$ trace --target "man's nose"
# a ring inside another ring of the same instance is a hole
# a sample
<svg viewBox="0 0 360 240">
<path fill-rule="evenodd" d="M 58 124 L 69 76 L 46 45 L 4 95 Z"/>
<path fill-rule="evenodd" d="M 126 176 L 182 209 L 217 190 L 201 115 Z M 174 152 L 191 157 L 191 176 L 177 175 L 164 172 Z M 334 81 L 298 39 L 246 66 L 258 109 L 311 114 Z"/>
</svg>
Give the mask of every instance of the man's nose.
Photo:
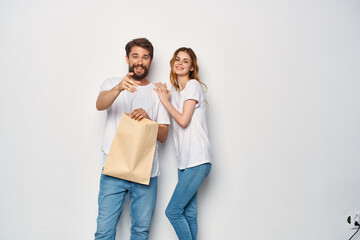
<svg viewBox="0 0 360 240">
<path fill-rule="evenodd" d="M 138 60 L 138 64 L 141 65 L 142 65 L 143 61 L 142 58 L 139 58 Z"/>
</svg>

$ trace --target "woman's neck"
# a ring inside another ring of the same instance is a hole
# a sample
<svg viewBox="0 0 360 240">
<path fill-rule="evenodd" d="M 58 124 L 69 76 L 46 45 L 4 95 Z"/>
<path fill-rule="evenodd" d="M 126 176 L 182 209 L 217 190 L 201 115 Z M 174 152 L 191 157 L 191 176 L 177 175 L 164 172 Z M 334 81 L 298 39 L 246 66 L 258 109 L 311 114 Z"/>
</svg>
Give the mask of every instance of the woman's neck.
<svg viewBox="0 0 360 240">
<path fill-rule="evenodd" d="M 186 84 L 190 79 L 189 76 L 177 76 L 177 81 L 179 85 L 179 90 L 181 91 L 185 88 Z"/>
</svg>

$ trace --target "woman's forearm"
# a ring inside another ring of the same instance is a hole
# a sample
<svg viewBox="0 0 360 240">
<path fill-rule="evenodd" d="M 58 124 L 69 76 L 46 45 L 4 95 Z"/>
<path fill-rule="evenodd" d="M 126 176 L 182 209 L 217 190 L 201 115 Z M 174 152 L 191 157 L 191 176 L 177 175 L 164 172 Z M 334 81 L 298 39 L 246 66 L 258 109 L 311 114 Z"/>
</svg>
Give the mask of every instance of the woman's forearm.
<svg viewBox="0 0 360 240">
<path fill-rule="evenodd" d="M 195 106 L 196 102 L 195 100 L 189 100 L 184 102 L 183 111 L 183 113 L 181 113 L 175 109 L 175 107 L 171 104 L 169 100 L 165 100 L 167 101 L 163 101 L 163 104 L 171 116 L 182 128 L 186 128 L 190 122 Z"/>
</svg>

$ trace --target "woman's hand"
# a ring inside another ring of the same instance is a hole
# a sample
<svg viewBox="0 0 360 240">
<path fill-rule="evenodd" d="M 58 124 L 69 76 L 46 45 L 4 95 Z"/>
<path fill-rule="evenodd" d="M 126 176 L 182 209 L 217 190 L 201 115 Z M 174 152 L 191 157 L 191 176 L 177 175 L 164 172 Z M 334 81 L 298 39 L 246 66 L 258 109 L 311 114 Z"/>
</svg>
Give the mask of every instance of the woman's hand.
<svg viewBox="0 0 360 240">
<path fill-rule="evenodd" d="M 166 82 L 165 84 L 161 83 L 155 83 L 156 88 L 154 88 L 154 90 L 157 94 L 161 102 L 164 104 L 164 102 L 169 101 L 170 97 L 170 92 L 167 88 Z"/>
</svg>

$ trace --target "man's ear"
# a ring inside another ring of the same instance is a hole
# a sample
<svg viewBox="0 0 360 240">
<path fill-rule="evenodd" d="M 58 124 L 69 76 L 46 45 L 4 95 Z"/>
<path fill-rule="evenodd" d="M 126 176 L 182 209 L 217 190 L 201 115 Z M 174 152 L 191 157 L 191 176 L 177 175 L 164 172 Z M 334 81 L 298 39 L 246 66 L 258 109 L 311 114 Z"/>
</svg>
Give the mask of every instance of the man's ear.
<svg viewBox="0 0 360 240">
<path fill-rule="evenodd" d="M 127 64 L 129 64 L 129 59 L 127 55 L 125 57 Z"/>
</svg>

